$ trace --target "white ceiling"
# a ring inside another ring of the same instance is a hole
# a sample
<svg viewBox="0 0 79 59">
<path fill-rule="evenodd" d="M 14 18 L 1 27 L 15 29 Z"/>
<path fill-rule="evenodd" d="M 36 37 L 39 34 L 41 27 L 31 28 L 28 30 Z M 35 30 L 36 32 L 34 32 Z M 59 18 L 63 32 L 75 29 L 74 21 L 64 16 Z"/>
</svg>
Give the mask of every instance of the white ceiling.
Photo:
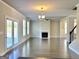
<svg viewBox="0 0 79 59">
<path fill-rule="evenodd" d="M 35 20 L 36 19 L 37 19 L 39 14 L 40 14 L 38 10 L 37 12 L 34 8 L 35 6 L 42 5 L 50 6 L 49 10 L 46 11 L 45 15 L 49 17 L 60 17 L 67 16 L 73 12 L 73 10 L 72 10 L 79 1 L 79 0 L 2 0 L 7 3 L 22 13 L 26 16 L 30 17 Z"/>
</svg>

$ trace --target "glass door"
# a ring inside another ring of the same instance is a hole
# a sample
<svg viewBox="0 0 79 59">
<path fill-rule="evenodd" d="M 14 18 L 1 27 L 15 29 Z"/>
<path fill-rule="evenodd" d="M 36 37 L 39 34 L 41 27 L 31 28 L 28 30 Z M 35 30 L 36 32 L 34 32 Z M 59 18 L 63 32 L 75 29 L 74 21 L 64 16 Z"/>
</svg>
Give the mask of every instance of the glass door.
<svg viewBox="0 0 79 59">
<path fill-rule="evenodd" d="M 6 47 L 9 48 L 13 46 L 15 44 L 19 42 L 18 37 L 18 23 L 8 19 L 6 21 L 6 34 L 7 38 L 6 43 Z"/>
<path fill-rule="evenodd" d="M 15 44 L 19 42 L 18 37 L 18 23 L 16 22 L 14 22 L 14 44 Z"/>
<path fill-rule="evenodd" d="M 7 32 L 7 48 L 9 48 L 13 45 L 13 41 L 12 32 L 12 21 L 10 20 L 6 20 L 6 24 Z"/>
</svg>

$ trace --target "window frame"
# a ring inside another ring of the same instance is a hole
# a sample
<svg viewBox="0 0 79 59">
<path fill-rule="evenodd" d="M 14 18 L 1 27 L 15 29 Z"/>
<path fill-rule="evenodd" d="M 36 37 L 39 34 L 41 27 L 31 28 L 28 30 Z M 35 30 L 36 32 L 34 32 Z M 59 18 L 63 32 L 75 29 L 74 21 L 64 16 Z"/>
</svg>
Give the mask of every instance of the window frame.
<svg viewBox="0 0 79 59">
<path fill-rule="evenodd" d="M 15 44 L 14 44 L 14 22 L 17 22 L 18 25 L 18 22 L 17 21 L 15 21 L 16 19 L 13 18 L 8 16 L 5 16 L 5 31 L 4 32 L 5 32 L 5 39 L 4 42 L 5 42 L 5 48 L 9 49 L 9 48 L 12 48 Z M 6 23 L 7 24 L 7 22 L 6 21 L 9 20 L 12 21 L 12 39 L 13 39 L 12 46 L 11 47 L 7 47 L 7 32 L 6 29 L 7 29 Z M 19 32 L 18 32 L 18 43 L 19 43 Z M 18 27 L 19 28 L 19 26 Z M 18 30 L 19 31 L 19 30 Z M 16 43 L 17 44 L 17 43 Z"/>
</svg>

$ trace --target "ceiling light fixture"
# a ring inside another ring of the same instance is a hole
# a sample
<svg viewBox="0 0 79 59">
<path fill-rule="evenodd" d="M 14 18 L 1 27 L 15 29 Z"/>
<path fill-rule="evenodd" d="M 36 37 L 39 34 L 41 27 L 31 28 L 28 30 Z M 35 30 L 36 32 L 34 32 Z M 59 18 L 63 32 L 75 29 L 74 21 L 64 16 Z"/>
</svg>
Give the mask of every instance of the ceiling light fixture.
<svg viewBox="0 0 79 59">
<path fill-rule="evenodd" d="M 41 9 L 40 12 L 42 14 L 37 17 L 41 20 L 44 19 L 45 19 L 45 15 L 44 14 L 45 10 L 44 7 L 39 8 Z"/>
</svg>

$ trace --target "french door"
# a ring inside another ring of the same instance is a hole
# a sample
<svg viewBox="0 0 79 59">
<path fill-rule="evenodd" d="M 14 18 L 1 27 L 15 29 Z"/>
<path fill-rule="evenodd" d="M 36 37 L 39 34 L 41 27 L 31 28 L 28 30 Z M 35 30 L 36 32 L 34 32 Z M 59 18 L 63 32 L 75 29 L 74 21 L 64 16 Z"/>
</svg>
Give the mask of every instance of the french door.
<svg viewBox="0 0 79 59">
<path fill-rule="evenodd" d="M 7 48 L 10 48 L 13 44 L 13 38 L 12 29 L 13 25 L 12 27 L 12 21 L 10 20 L 6 20 L 6 23 L 7 33 L 6 37 L 7 35 L 7 41 L 6 39 L 7 43 L 6 46 L 7 44 Z"/>
<path fill-rule="evenodd" d="M 14 44 L 18 43 L 19 39 L 18 41 L 18 23 L 16 22 L 14 22 L 14 32 L 13 30 L 14 34 Z"/>
<path fill-rule="evenodd" d="M 19 42 L 18 37 L 18 23 L 8 19 L 6 21 L 6 30 L 7 36 L 6 34 L 7 38 L 6 42 L 7 48 L 9 48 L 13 46 L 13 45 Z"/>
</svg>

